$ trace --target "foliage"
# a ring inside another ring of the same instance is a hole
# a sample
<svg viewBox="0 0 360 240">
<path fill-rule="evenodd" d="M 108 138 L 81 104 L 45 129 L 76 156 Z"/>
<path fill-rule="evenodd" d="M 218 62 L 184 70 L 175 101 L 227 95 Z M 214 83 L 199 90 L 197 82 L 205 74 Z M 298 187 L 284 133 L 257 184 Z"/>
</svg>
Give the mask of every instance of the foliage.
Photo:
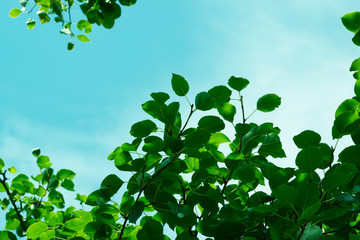
<svg viewBox="0 0 360 240">
<path fill-rule="evenodd" d="M 121 15 L 121 6 L 130 6 L 135 4 L 137 0 L 56 0 L 20 0 L 21 9 L 17 8 L 10 9 L 9 17 L 15 18 L 24 13 L 28 13 L 31 17 L 26 20 L 26 24 L 29 30 L 33 30 L 37 22 L 44 24 L 50 22 L 52 17 L 55 22 L 61 24 L 62 28 L 59 33 L 70 36 L 70 40 L 67 46 L 68 50 L 73 50 L 74 46 L 73 38 L 75 37 L 82 42 L 89 42 L 90 40 L 87 35 L 91 32 L 93 24 L 96 24 L 110 30 L 114 26 L 115 22 Z M 83 15 L 79 20 L 75 22 L 73 21 L 74 17 L 72 11 L 75 6 L 75 9 L 81 11 Z M 37 9 L 36 16 L 32 16 L 35 9 L 36 11 Z M 76 8 L 80 5 L 80 9 L 76 9 Z"/>
<path fill-rule="evenodd" d="M 279 137 L 280 129 L 270 122 L 258 124 L 248 120 L 255 111 L 266 112 L 274 111 L 281 103 L 280 97 L 272 93 L 260 97 L 253 113 L 245 115 L 243 91 L 249 83 L 248 79 L 231 77 L 228 82 L 228 86 L 220 85 L 197 94 L 193 103 L 187 98 L 189 84 L 181 75 L 173 74 L 171 84 L 176 95 L 185 99 L 191 109 L 186 118 L 180 112 L 180 102 L 170 100 L 170 95 L 164 92 L 157 92 L 150 95 L 152 99 L 143 104 L 142 108 L 151 118 L 133 124 L 129 133 L 135 138 L 131 143 L 124 143 L 109 154 L 108 158 L 120 172 L 126 171 L 133 175 L 125 182 L 113 173 L 104 178 L 99 188 L 88 195 L 77 195 L 77 200 L 91 207 L 91 211 L 77 210 L 73 207 L 66 208 L 59 187 L 72 191 L 75 173 L 70 170 L 62 169 L 55 174 L 48 157 L 41 154 L 39 149 L 32 150 L 41 173 L 30 178 L 23 174 L 16 175 L 10 183 L 6 173 L 16 174 L 15 167 L 5 168 L 4 160 L 0 160 L 0 191 L 7 195 L 1 202 L 2 209 L 7 209 L 5 230 L 0 232 L 0 239 L 17 239 L 15 234 L 32 239 L 141 239 L 169 239 L 163 227 L 168 226 L 176 235 L 176 239 L 199 239 L 200 235 L 216 240 L 241 239 L 249 240 L 262 239 L 313 239 L 357 239 L 360 234 L 359 212 L 360 192 L 360 119 L 359 115 L 360 85 L 358 77 L 360 69 L 360 59 L 352 63 L 350 70 L 355 72 L 356 81 L 354 91 L 356 96 L 341 103 L 336 111 L 332 132 L 333 138 L 337 141 L 349 134 L 354 143 L 341 151 L 335 161 L 336 144 L 332 147 L 322 142 L 319 134 L 310 130 L 303 131 L 292 139 L 300 151 L 295 160 L 297 168 L 283 168 L 271 163 L 271 159 L 286 157 Z M 346 14 L 342 19 L 344 25 L 356 35 L 360 28 L 359 12 Z M 194 126 L 188 126 L 196 111 L 201 113 L 200 118 Z M 259 185 L 269 186 L 270 194 L 256 189 Z M 225 127 L 233 129 L 234 134 L 232 138 L 224 134 Z M 119 192 L 122 200 L 117 201 L 118 197 L 114 197 Z M 323 176 L 318 173 L 323 170 Z"/>
</svg>

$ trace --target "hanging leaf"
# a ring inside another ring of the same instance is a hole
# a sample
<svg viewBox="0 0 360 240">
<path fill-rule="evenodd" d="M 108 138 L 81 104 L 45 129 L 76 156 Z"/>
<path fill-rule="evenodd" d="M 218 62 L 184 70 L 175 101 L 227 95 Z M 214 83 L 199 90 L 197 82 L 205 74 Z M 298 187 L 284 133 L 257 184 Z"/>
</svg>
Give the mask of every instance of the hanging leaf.
<svg viewBox="0 0 360 240">
<path fill-rule="evenodd" d="M 132 125 L 130 132 L 131 135 L 137 138 L 142 138 L 147 136 L 152 132 L 153 132 L 157 130 L 157 127 L 155 123 L 150 120 L 146 120 L 133 124 L 135 125 Z"/>
<path fill-rule="evenodd" d="M 85 35 L 77 35 L 77 38 L 82 42 L 88 42 L 91 40 Z"/>
<path fill-rule="evenodd" d="M 360 28 L 360 12 L 352 12 L 344 15 L 341 19 L 344 26 L 350 31 L 354 33 L 358 32 Z"/>
<path fill-rule="evenodd" d="M 302 149 L 307 147 L 314 146 L 319 146 L 321 140 L 321 136 L 317 133 L 313 131 L 309 130 L 306 130 L 301 133 L 293 137 L 293 140 L 297 147 Z"/>
<path fill-rule="evenodd" d="M 22 12 L 21 10 L 17 8 L 14 8 L 10 10 L 9 15 L 10 17 L 15 18 L 19 16 Z"/>
<path fill-rule="evenodd" d="M 212 97 L 208 92 L 201 92 L 197 94 L 195 100 L 195 104 L 196 108 L 200 110 L 205 111 L 212 109 L 214 107 L 215 107 L 216 102 L 215 101 Z"/>
</svg>

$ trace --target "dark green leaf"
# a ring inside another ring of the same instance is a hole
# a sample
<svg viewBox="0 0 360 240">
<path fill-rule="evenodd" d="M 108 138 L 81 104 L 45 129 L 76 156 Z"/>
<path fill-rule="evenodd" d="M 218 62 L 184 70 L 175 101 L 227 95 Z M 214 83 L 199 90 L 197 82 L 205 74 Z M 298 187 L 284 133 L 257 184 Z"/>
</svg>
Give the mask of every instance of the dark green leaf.
<svg viewBox="0 0 360 240">
<path fill-rule="evenodd" d="M 160 222 L 154 220 L 149 217 L 148 217 L 143 225 L 141 230 L 137 233 L 137 239 L 140 240 L 162 240 L 164 239 L 163 234 L 163 227 Z"/>
<path fill-rule="evenodd" d="M 173 73 L 172 76 L 171 82 L 173 91 L 179 96 L 184 96 L 188 93 L 189 89 L 189 86 L 187 81 L 181 76 Z"/>
<path fill-rule="evenodd" d="M 151 93 L 150 96 L 157 102 L 161 104 L 165 103 L 169 98 L 170 100 L 170 96 L 166 93 L 162 92 L 158 92 L 156 93 Z"/>
<path fill-rule="evenodd" d="M 263 96 L 257 101 L 257 110 L 264 112 L 270 112 L 274 110 L 276 108 L 280 106 L 281 102 L 281 98 L 279 97 L 275 94 L 267 94 Z"/>
<path fill-rule="evenodd" d="M 100 187 L 101 191 L 109 197 L 111 197 L 118 192 L 118 191 L 124 183 L 119 177 L 114 174 L 110 174 L 103 180 Z"/>
<path fill-rule="evenodd" d="M 228 85 L 235 90 L 239 91 L 239 92 L 245 88 L 246 88 L 249 83 L 249 81 L 247 79 L 239 77 L 239 78 L 233 76 L 232 75 L 228 81 Z"/>
<path fill-rule="evenodd" d="M 72 42 L 68 42 L 67 49 L 70 51 L 74 49 L 74 43 Z"/>
<path fill-rule="evenodd" d="M 216 101 L 216 105 L 219 106 L 230 101 L 230 97 L 232 93 L 230 89 L 228 87 L 221 85 L 220 86 L 216 86 L 209 90 L 208 92 L 211 96 Z"/>
<path fill-rule="evenodd" d="M 45 11 L 41 10 L 43 11 L 38 11 L 37 14 L 39 17 L 41 24 L 42 24 L 46 23 L 50 21 L 50 18 Z"/>
<path fill-rule="evenodd" d="M 61 182 L 61 186 L 66 189 L 70 191 L 75 191 L 74 189 L 74 185 L 73 181 L 72 181 L 69 179 L 65 179 Z"/>
<path fill-rule="evenodd" d="M 358 120 L 360 119 L 358 113 L 356 112 L 344 112 L 335 119 L 334 124 L 332 130 L 332 135 L 334 139 L 338 139 L 347 134 L 350 134 L 357 126 Z"/>
<path fill-rule="evenodd" d="M 132 125 L 130 132 L 131 135 L 137 138 L 142 138 L 148 136 L 151 132 L 155 132 L 157 129 L 157 127 L 155 123 L 150 120 L 146 120 L 133 124 L 135 125 Z"/>
<path fill-rule="evenodd" d="M 354 36 L 352 39 L 352 41 L 355 45 L 360 46 L 360 31 L 358 31 Z"/>
<path fill-rule="evenodd" d="M 274 189 L 273 190 L 272 192 L 275 197 L 276 197 L 278 202 L 283 206 L 287 206 L 293 208 L 294 208 L 295 203 L 298 192 L 296 189 L 290 186 L 283 184 L 284 185 L 280 185 Z"/>
<path fill-rule="evenodd" d="M 198 123 L 198 130 L 203 130 L 212 133 L 218 132 L 224 129 L 225 128 L 225 124 L 224 123 L 219 117 L 215 116 L 205 116 L 201 118 Z"/>
<path fill-rule="evenodd" d="M 34 156 L 37 158 L 40 156 L 41 152 L 39 148 L 36 148 L 32 150 L 33 157 Z"/>
<path fill-rule="evenodd" d="M 358 31 L 360 28 L 360 12 L 352 12 L 344 15 L 341 19 L 344 26 L 350 31 L 354 33 L 358 32 Z"/>
<path fill-rule="evenodd" d="M 199 148 L 205 144 L 209 141 L 211 134 L 207 131 L 202 130 L 198 130 L 194 132 L 186 135 L 185 138 L 185 146 Z"/>
<path fill-rule="evenodd" d="M 296 164 L 299 168 L 302 171 L 311 173 L 312 172 L 321 166 L 322 161 L 322 157 L 320 149 L 316 147 L 312 146 L 311 146 L 300 151 L 297 156 L 296 159 Z"/>
<path fill-rule="evenodd" d="M 205 111 L 212 109 L 215 105 L 216 104 L 215 99 L 213 99 L 211 95 L 207 92 L 201 92 L 197 94 L 195 100 L 195 104 L 196 108 L 200 110 Z"/>
<path fill-rule="evenodd" d="M 358 97 L 360 97 L 360 80 L 358 80 L 355 82 L 354 91 L 355 95 Z"/>
<path fill-rule="evenodd" d="M 3 159 L 0 158 L 0 173 L 1 171 L 5 166 L 5 163 L 4 163 Z"/>
<path fill-rule="evenodd" d="M 294 136 L 293 140 L 297 147 L 302 149 L 307 147 L 314 146 L 319 146 L 321 140 L 321 136 L 317 133 L 313 131 L 309 130 L 306 130 L 301 133 L 295 136 Z"/>
<path fill-rule="evenodd" d="M 143 201 L 137 201 L 132 207 L 130 211 L 130 215 L 129 220 L 130 223 L 136 224 L 137 219 L 141 216 L 145 208 L 145 205 Z"/>
<path fill-rule="evenodd" d="M 339 187 L 343 186 L 348 183 L 353 179 L 355 175 L 358 171 L 355 165 L 354 165 L 350 163 L 344 163 L 340 165 L 334 165 L 333 168 L 336 168 L 333 171 L 325 175 L 324 179 L 322 181 L 322 186 L 325 190 L 326 191 L 331 191 L 336 188 Z"/>
<path fill-rule="evenodd" d="M 130 6 L 135 4 L 136 2 L 136 0 L 119 0 L 120 4 L 124 5 L 125 6 Z"/>
<path fill-rule="evenodd" d="M 280 139 L 278 135 L 274 133 L 270 133 L 265 136 L 261 146 L 260 147 L 258 151 L 258 153 L 265 157 L 270 156 L 274 157 L 275 158 L 279 158 L 286 157 L 286 155 L 283 149 L 282 150 L 282 145 L 280 141 Z"/>
</svg>

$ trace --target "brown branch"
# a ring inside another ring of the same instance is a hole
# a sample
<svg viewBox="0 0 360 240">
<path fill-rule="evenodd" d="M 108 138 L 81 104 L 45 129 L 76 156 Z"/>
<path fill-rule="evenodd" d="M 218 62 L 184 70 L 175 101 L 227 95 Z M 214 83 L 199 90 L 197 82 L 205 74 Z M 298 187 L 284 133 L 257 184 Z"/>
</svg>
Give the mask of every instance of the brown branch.
<svg viewBox="0 0 360 240">
<path fill-rule="evenodd" d="M 27 228 L 25 222 L 23 221 L 23 217 L 21 215 L 19 210 L 16 205 L 14 200 L 11 195 L 11 193 L 9 189 L 6 184 L 6 181 L 7 179 L 5 175 L 6 174 L 6 170 L 1 174 L 3 177 L 3 179 L 0 179 L 0 182 L 3 186 L 9 198 L 9 199 L 13 206 L 17 216 L 20 222 L 20 224 L 24 232 L 26 232 Z"/>
<path fill-rule="evenodd" d="M 178 137 L 179 139 L 181 135 L 185 129 L 185 127 L 186 127 L 188 123 L 190 118 L 194 112 L 196 110 L 193 110 L 194 105 L 192 103 L 191 106 L 190 113 L 183 127 L 179 133 Z"/>
</svg>

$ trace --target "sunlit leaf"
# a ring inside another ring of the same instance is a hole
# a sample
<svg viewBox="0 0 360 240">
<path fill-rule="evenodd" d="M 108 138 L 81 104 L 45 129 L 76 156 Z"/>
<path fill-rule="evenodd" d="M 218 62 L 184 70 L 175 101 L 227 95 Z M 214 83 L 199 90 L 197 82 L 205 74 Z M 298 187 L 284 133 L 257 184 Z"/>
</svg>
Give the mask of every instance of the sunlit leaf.
<svg viewBox="0 0 360 240">
<path fill-rule="evenodd" d="M 91 40 L 85 35 L 77 35 L 78 40 L 80 40 L 82 42 L 88 42 Z"/>
<path fill-rule="evenodd" d="M 272 111 L 276 108 L 280 106 L 281 102 L 281 98 L 279 97 L 275 94 L 267 94 L 263 96 L 257 101 L 257 110 L 264 112 L 268 112 Z"/>
<path fill-rule="evenodd" d="M 39 237 L 40 237 L 41 234 L 47 230 L 48 226 L 46 223 L 42 222 L 36 222 L 29 226 L 29 227 L 26 232 L 27 236 L 27 238 L 31 239 L 35 239 Z"/>
<path fill-rule="evenodd" d="M 21 10 L 17 8 L 14 8 L 10 10 L 9 15 L 10 17 L 15 18 L 19 16 L 22 12 Z"/>
<path fill-rule="evenodd" d="M 360 28 L 360 12 L 352 12 L 344 15 L 341 19 L 344 26 L 350 31 L 354 33 L 356 33 Z"/>
</svg>

